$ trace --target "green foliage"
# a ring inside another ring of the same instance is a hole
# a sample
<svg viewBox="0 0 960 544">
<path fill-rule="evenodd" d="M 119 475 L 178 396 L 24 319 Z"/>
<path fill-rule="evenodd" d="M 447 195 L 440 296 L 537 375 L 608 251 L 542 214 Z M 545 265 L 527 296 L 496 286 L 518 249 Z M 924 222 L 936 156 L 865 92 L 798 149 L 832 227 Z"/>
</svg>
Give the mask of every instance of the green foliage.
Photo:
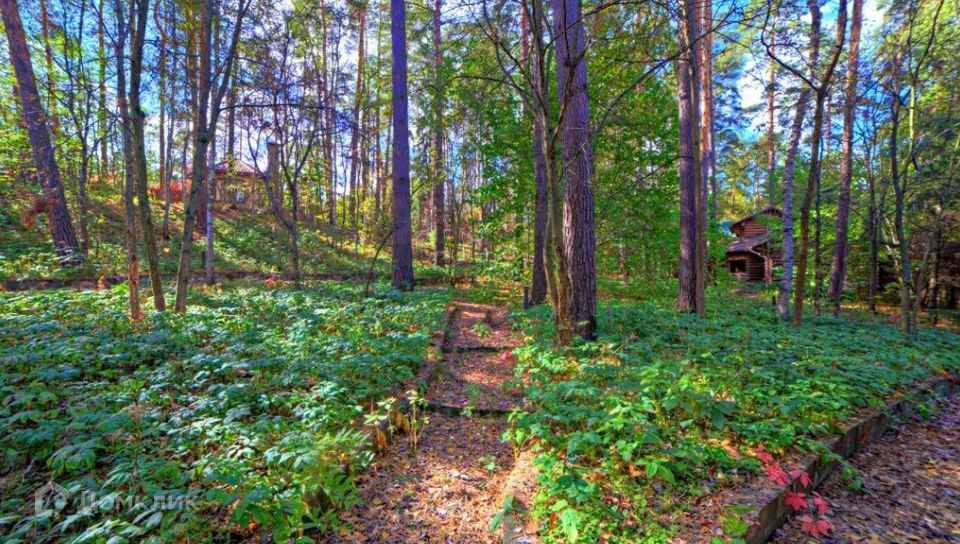
<svg viewBox="0 0 960 544">
<path fill-rule="evenodd" d="M 548 310 L 535 308 L 518 317 L 531 341 L 515 351 L 531 384 L 526 393 L 539 409 L 514 416 L 506 437 L 516 443 L 533 443 L 541 452 L 537 460 L 541 473 L 537 514 L 543 516 L 546 542 L 595 542 L 602 536 L 612 542 L 670 542 L 673 521 L 686 508 L 692 498 L 709 492 L 735 474 L 760 467 L 749 452 L 761 442 L 775 449 L 816 450 L 815 439 L 837 431 L 854 408 L 876 405 L 897 390 L 940 371 L 960 369 L 960 339 L 949 333 L 924 330 L 914 343 L 888 324 L 854 324 L 830 318 L 810 317 L 800 329 L 781 323 L 766 304 L 720 293 L 712 296 L 708 320 L 675 313 L 672 299 L 656 302 L 612 302 L 599 309 L 600 341 L 561 352 L 546 344 L 552 320 Z M 727 535 L 738 536 L 739 525 Z"/>
<path fill-rule="evenodd" d="M 0 360 L 5 371 L 0 376 L 0 424 L 5 430 L 0 441 L 3 471 L 8 476 L 0 534 L 26 542 L 74 541 L 164 541 L 219 537 L 268 530 L 278 543 L 312 528 L 325 529 L 337 523 L 336 511 L 355 502 L 353 475 L 370 461 L 370 435 L 361 429 L 365 413 L 402 381 L 414 375 L 443 314 L 447 294 L 436 290 L 404 295 L 379 285 L 372 297 L 363 299 L 358 288 L 323 284 L 303 291 L 235 288 L 195 293 L 188 314 L 154 313 L 143 324 L 132 324 L 124 313 L 126 290 L 122 286 L 107 292 L 54 291 L 0 295 Z M 70 490 L 70 501 L 58 516 L 34 514 L 33 491 L 50 479 Z M 80 508 L 78 497 L 91 493 L 107 506 Z M 179 498 L 187 507 L 163 508 L 156 497 Z M 151 498 L 140 505 L 129 498 Z"/>
</svg>

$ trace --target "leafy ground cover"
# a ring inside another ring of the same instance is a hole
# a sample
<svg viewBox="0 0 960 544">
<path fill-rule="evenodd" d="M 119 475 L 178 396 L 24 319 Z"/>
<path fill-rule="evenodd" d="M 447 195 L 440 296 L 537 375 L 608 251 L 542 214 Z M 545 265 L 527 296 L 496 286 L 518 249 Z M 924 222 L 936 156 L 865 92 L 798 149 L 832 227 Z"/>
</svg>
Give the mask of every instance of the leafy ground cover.
<svg viewBox="0 0 960 544">
<path fill-rule="evenodd" d="M 960 446 L 960 399 L 955 397 L 939 405 L 940 411 L 926 420 L 918 416 L 891 430 L 878 442 L 853 456 L 850 461 L 858 472 L 857 486 L 852 486 L 838 474 L 828 477 L 820 489 L 837 523 L 830 536 L 835 542 L 939 542 L 948 543 L 957 542 L 960 534 L 960 473 L 957 456 Z M 796 516 L 778 532 L 773 544 L 787 544 L 806 541 L 803 516 Z"/>
<path fill-rule="evenodd" d="M 811 315 L 799 329 L 777 321 L 769 305 L 725 292 L 712 293 L 708 320 L 675 313 L 672 300 L 639 302 L 620 299 L 604 301 L 598 313 L 601 341 L 558 352 L 550 345 L 552 316 L 547 309 L 534 309 L 514 316 L 529 342 L 514 351 L 521 362 L 517 370 L 531 382 L 526 392 L 537 410 L 513 414 L 508 437 L 519 445 L 531 445 L 539 454 L 537 461 L 541 474 L 534 514 L 542 520 L 544 541 L 669 543 L 682 517 L 701 498 L 761 468 L 756 452 L 760 444 L 777 457 L 789 452 L 819 452 L 817 439 L 839 430 L 847 417 L 859 409 L 880 404 L 884 398 L 913 383 L 942 372 L 960 370 L 960 338 L 955 333 L 924 329 L 913 342 L 890 324 L 852 322 Z M 724 522 L 726 535 L 741 535 L 747 528 L 734 512 Z"/>
<path fill-rule="evenodd" d="M 23 218 L 31 202 L 28 194 L 11 186 L 0 186 L 0 245 L 0 279 L 66 279 L 78 277 L 91 278 L 124 274 L 126 256 L 122 207 L 107 197 L 108 186 L 96 183 L 92 186 L 93 194 L 90 230 L 94 242 L 84 263 L 80 267 L 66 268 L 60 265 L 46 227 L 46 215 L 40 214 L 28 221 Z M 234 210 L 217 205 L 215 222 L 216 234 L 215 266 L 218 271 L 253 271 L 277 273 L 289 270 L 290 260 L 285 231 L 277 222 L 269 210 Z M 363 244 L 355 247 L 351 233 L 334 228 L 309 216 L 301 224 L 299 243 L 303 272 L 307 274 L 365 274 L 370 268 L 376 248 Z M 178 266 L 182 228 L 182 204 L 171 204 L 171 240 L 163 240 L 159 232 L 163 211 L 161 203 L 154 201 L 152 207 L 158 235 L 161 274 L 175 274 Z M 436 277 L 444 275 L 444 269 L 415 262 L 417 277 Z M 384 251 L 374 265 L 374 271 L 380 275 L 389 274 L 389 255 Z M 196 248 L 192 256 L 194 270 L 203 270 L 202 248 Z M 144 251 L 141 243 L 141 257 Z"/>
<path fill-rule="evenodd" d="M 125 287 L 105 292 L 52 291 L 16 294 L 0 292 L 0 412 L 3 506 L 0 515 L 0 536 L 4 541 L 137 542 L 182 540 L 227 541 L 269 530 L 277 541 L 336 524 L 336 511 L 350 507 L 355 499 L 353 475 L 370 461 L 369 434 L 361 430 L 365 414 L 402 381 L 414 375 L 427 352 L 431 333 L 440 326 L 448 296 L 443 290 L 401 294 L 381 286 L 365 299 L 356 287 L 324 284 L 301 290 L 228 287 L 193 292 L 188 314 L 152 313 L 143 324 L 131 324 L 125 313 Z M 34 491 L 51 479 L 66 489 L 69 497 L 49 510 L 35 511 Z"/>
</svg>

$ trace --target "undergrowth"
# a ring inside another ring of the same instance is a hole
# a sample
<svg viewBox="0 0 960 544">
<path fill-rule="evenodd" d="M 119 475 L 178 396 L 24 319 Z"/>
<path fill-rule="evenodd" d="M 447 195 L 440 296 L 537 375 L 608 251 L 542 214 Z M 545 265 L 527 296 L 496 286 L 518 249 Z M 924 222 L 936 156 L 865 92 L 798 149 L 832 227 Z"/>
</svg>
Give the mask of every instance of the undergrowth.
<svg viewBox="0 0 960 544">
<path fill-rule="evenodd" d="M 401 294 L 380 284 L 370 298 L 362 298 L 358 287 L 325 284 L 305 290 L 228 288 L 193 292 L 188 314 L 151 313 L 143 324 L 131 324 L 125 313 L 126 290 L 122 285 L 108 292 L 51 291 L 21 294 L 0 293 L 0 413 L 3 501 L 0 516 L 0 540 L 28 542 L 225 541 L 252 537 L 266 530 L 278 543 L 290 538 L 307 541 L 306 532 L 336 525 L 336 511 L 355 502 L 354 474 L 370 461 L 370 435 L 362 429 L 364 414 L 405 379 L 414 375 L 427 351 L 431 332 L 439 328 L 448 294 L 440 290 Z M 49 510 L 36 510 L 33 492 L 50 480 L 64 487 L 68 497 Z"/>
<path fill-rule="evenodd" d="M 669 542 L 682 515 L 695 498 L 734 480 L 737 474 L 761 469 L 753 451 L 762 443 L 772 452 L 817 450 L 816 439 L 840 430 L 845 418 L 859 407 L 874 406 L 899 389 L 944 371 L 960 371 L 960 338 L 949 332 L 922 330 L 918 341 L 911 341 L 891 325 L 849 322 L 828 317 L 808 317 L 799 329 L 778 321 L 769 305 L 723 292 L 712 295 L 708 319 L 675 313 L 672 299 L 656 302 L 610 301 L 598 308 L 600 341 L 558 352 L 552 345 L 552 314 L 546 308 L 536 308 L 515 316 L 529 343 L 514 351 L 520 362 L 517 373 L 530 379 L 527 395 L 538 409 L 514 416 L 507 437 L 517 444 L 531 444 L 540 453 L 536 461 L 541 473 L 535 514 L 542 520 L 545 542 Z"/>
</svg>

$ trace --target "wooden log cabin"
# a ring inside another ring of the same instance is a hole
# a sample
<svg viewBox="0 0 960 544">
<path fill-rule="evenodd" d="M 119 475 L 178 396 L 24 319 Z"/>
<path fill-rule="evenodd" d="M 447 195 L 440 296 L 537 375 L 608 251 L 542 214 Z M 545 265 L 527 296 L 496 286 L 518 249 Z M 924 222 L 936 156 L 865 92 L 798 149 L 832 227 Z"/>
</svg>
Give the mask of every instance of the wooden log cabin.
<svg viewBox="0 0 960 544">
<path fill-rule="evenodd" d="M 261 185 L 263 178 L 256 168 L 242 161 L 234 160 L 232 164 L 227 161 L 222 161 L 216 164 L 214 170 L 214 187 L 213 201 L 234 208 L 251 210 L 259 207 L 260 194 L 262 193 Z M 186 184 L 171 180 L 171 201 L 180 202 L 183 198 L 183 187 L 190 185 L 189 176 L 192 169 L 188 168 Z M 156 199 L 164 199 L 164 189 L 158 185 L 147 187 Z"/>
<path fill-rule="evenodd" d="M 782 251 L 771 242 L 769 230 L 769 225 L 778 223 L 783 214 L 777 207 L 769 206 L 761 211 L 732 223 L 729 228 L 738 239 L 727 247 L 726 262 L 728 270 L 739 279 L 745 281 L 764 281 L 769 283 L 774 280 L 774 268 L 781 263 Z"/>
</svg>

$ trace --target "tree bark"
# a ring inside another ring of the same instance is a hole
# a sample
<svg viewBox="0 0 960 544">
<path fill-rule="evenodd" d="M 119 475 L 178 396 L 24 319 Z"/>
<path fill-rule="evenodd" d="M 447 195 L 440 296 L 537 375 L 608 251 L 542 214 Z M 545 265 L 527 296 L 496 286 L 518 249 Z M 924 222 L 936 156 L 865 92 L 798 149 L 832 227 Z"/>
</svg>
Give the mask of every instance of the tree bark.
<svg viewBox="0 0 960 544">
<path fill-rule="evenodd" d="M 910 260 L 909 243 L 906 237 L 904 217 L 905 191 L 900 177 L 899 158 L 899 131 L 901 107 L 901 77 L 899 73 L 902 51 L 896 51 L 893 66 L 893 88 L 891 94 L 891 127 L 889 139 L 890 167 L 891 182 L 894 189 L 895 205 L 895 228 L 900 259 L 901 271 L 900 302 L 900 328 L 905 333 L 910 334 L 910 304 L 912 280 L 912 266 Z"/>
<path fill-rule="evenodd" d="M 697 255 L 698 247 L 697 230 L 698 202 L 696 176 L 697 178 L 697 163 L 696 158 L 699 152 L 694 139 L 694 101 L 692 69 L 693 53 L 688 28 L 689 22 L 687 18 L 688 4 L 685 2 L 678 20 L 678 45 L 681 51 L 677 62 L 679 147 L 680 155 L 678 163 L 680 219 L 680 243 L 678 281 L 679 285 L 678 302 L 678 310 L 682 312 L 697 312 Z"/>
<path fill-rule="evenodd" d="M 700 110 L 700 150 L 701 160 L 700 171 L 705 193 L 709 186 L 709 219 L 714 221 L 717 217 L 718 197 L 716 179 L 716 162 L 714 144 L 714 103 L 712 54 L 713 50 L 712 13 L 712 0 L 695 0 L 700 8 L 697 23 L 701 35 L 699 47 Z"/>
<path fill-rule="evenodd" d="M 852 162 L 854 121 L 857 102 L 857 73 L 862 16 L 863 0 L 853 0 L 853 7 L 851 25 L 843 116 L 843 128 L 839 183 L 838 205 L 835 240 L 832 261 L 828 297 L 833 303 L 835 316 L 839 315 L 841 303 L 841 296 L 846 274 L 846 261 L 848 246 L 848 232 Z"/>
<path fill-rule="evenodd" d="M 406 18 L 404 0 L 391 0 L 392 79 L 393 167 L 392 177 L 393 191 L 393 231 L 392 283 L 395 288 L 403 290 L 412 290 L 414 286 L 411 229 L 411 202 L 409 168 L 408 85 L 407 79 Z"/>
<path fill-rule="evenodd" d="M 122 144 L 124 156 L 124 190 L 123 194 L 125 229 L 128 298 L 131 321 L 142 322 L 143 314 L 140 303 L 139 288 L 139 261 L 137 235 L 136 210 L 134 202 L 134 195 L 136 188 L 137 165 L 133 140 L 133 127 L 128 100 L 125 63 L 127 31 L 132 31 L 124 23 L 125 17 L 122 0 L 114 0 L 115 13 L 117 21 L 117 31 L 114 45 L 117 70 L 117 102 L 120 115 Z M 134 2 L 130 2 L 131 19 L 133 19 Z"/>
<path fill-rule="evenodd" d="M 105 7 L 105 0 L 98 0 L 98 26 L 97 30 L 98 36 L 98 132 L 100 140 L 99 174 L 102 180 L 107 176 L 108 166 L 108 137 L 109 129 L 106 105 L 106 66 L 107 62 L 104 19 Z"/>
<path fill-rule="evenodd" d="M 352 115 L 353 128 L 351 136 L 350 149 L 350 201 L 349 214 L 354 233 L 354 243 L 356 248 L 359 242 L 359 232 L 358 211 L 361 204 L 358 192 L 361 161 L 360 145 L 363 128 L 361 121 L 361 109 L 364 105 L 365 89 L 364 70 L 366 51 L 365 53 L 366 11 L 365 6 L 361 5 L 357 7 L 358 31 L 358 50 L 357 71 L 355 83 L 354 104 Z"/>
<path fill-rule="evenodd" d="M 37 173 L 43 188 L 44 207 L 47 213 L 56 251 L 64 265 L 76 264 L 80 259 L 79 246 L 71 222 L 63 187 L 61 182 L 47 122 L 38 90 L 29 51 L 16 0 L 0 0 L 0 11 L 2 15 L 19 98 Z"/>
<path fill-rule="evenodd" d="M 433 207 L 435 236 L 435 264 L 440 267 L 445 265 L 445 210 L 444 133 L 443 112 L 445 105 L 442 73 L 443 65 L 441 46 L 441 14 L 442 0 L 435 0 L 433 14 L 433 48 L 435 77 L 434 118 L 434 165 Z"/>
<path fill-rule="evenodd" d="M 159 267 L 159 258 L 147 186 L 148 182 L 145 137 L 145 113 L 142 109 L 140 93 L 147 22 L 149 15 L 149 0 L 135 0 L 131 2 L 130 25 L 131 40 L 130 51 L 129 113 L 132 144 L 132 164 L 136 183 L 141 225 L 143 234 L 155 309 L 161 311 L 166 309 Z"/>
<path fill-rule="evenodd" d="M 820 181 L 820 148 L 823 126 L 823 108 L 836 66 L 842 52 L 846 34 L 847 0 L 839 0 L 837 23 L 837 34 L 833 46 L 834 50 L 824 75 L 815 89 L 816 101 L 811 146 L 811 157 L 808 181 L 801 210 L 801 236 L 799 250 L 797 254 L 797 272 L 794 301 L 793 326 L 799 326 L 802 320 L 806 282 L 807 259 L 809 240 L 810 211 L 817 186 Z M 810 0 L 811 17 L 817 21 L 816 25 L 819 26 L 820 11 L 818 0 Z"/>
<path fill-rule="evenodd" d="M 334 110 L 327 56 L 328 26 L 329 11 L 324 0 L 320 1 L 321 33 L 321 55 L 320 64 L 321 74 L 320 81 L 324 124 L 323 135 L 324 160 L 326 169 L 326 174 L 329 185 L 328 204 L 329 208 L 328 215 L 328 221 L 331 226 L 336 226 L 337 210 L 337 187 L 333 137 L 334 127 Z"/>
<path fill-rule="evenodd" d="M 239 40 L 242 23 L 250 4 L 248 0 L 241 0 L 226 54 L 224 68 L 220 71 L 225 79 L 214 89 L 214 82 L 211 69 L 213 0 L 203 0 L 200 6 L 200 19 L 197 28 L 199 59 L 197 74 L 197 98 L 194 116 L 192 171 L 190 192 L 185 205 L 184 227 L 178 269 L 174 312 L 180 313 L 186 312 L 186 299 L 190 273 L 193 236 L 201 193 L 204 188 L 207 155 L 210 135 L 218 120 L 220 105 L 227 88 L 226 74 L 231 72 Z"/>
<path fill-rule="evenodd" d="M 686 0 L 685 10 L 687 39 L 690 49 L 689 53 L 691 61 L 689 65 L 690 70 L 692 137 L 693 141 L 695 178 L 696 236 L 695 309 L 698 316 L 704 316 L 706 307 L 705 293 L 707 248 L 706 243 L 707 213 L 708 205 L 707 180 L 702 174 L 703 163 L 700 120 L 701 116 L 700 110 L 702 98 L 701 86 L 702 80 L 700 63 L 703 57 L 703 40 L 700 24 L 701 15 L 700 10 L 701 0 Z"/>
<path fill-rule="evenodd" d="M 794 228 L 793 205 L 793 192 L 795 177 L 796 158 L 803 130 L 803 125 L 809 106 L 809 99 L 813 89 L 805 83 L 799 95 L 785 157 L 783 187 L 782 226 L 783 234 L 783 272 L 778 295 L 778 313 L 783 319 L 787 319 L 790 313 L 791 292 L 793 288 L 794 268 L 795 263 L 793 234 Z M 807 2 L 812 16 L 809 37 L 808 78 L 811 82 L 816 76 L 816 67 L 818 63 L 821 37 L 821 20 L 819 7 L 815 0 Z M 780 63 L 769 44 L 767 48 L 768 55 L 772 61 Z"/>
<path fill-rule="evenodd" d="M 544 123 L 544 116 L 538 113 L 538 106 L 533 104 L 533 142 L 535 193 L 534 240 L 532 276 L 529 304 L 538 305 L 545 303 L 547 291 L 547 278 L 545 258 L 545 242 L 547 226 L 548 198 L 548 189 L 546 157 L 542 143 L 545 136 Z M 531 2 L 524 4 L 522 11 L 523 31 L 522 43 L 524 50 L 523 56 L 531 78 L 531 104 L 536 100 L 546 104 L 546 97 L 542 94 L 540 49 L 542 39 L 538 37 L 536 41 L 537 51 L 531 56 L 531 27 L 533 16 Z M 542 36 L 542 26 L 537 25 L 533 31 Z M 537 17 L 537 23 L 542 22 Z"/>
<path fill-rule="evenodd" d="M 156 5 L 157 13 L 156 22 L 158 31 L 160 35 L 158 67 L 159 85 L 159 149 L 158 180 L 160 188 L 164 191 L 164 215 L 161 227 L 162 236 L 164 240 L 169 240 L 169 221 L 168 204 L 170 191 L 169 187 L 168 156 L 169 151 L 167 143 L 167 118 L 166 113 L 169 100 L 167 92 L 167 55 L 168 37 L 165 22 L 161 22 L 159 14 L 160 5 L 159 1 Z M 167 15 L 164 11 L 164 20 Z M 171 116 L 170 123 L 174 121 Z"/>
<path fill-rule="evenodd" d="M 775 111 L 776 81 L 776 63 L 770 58 L 769 74 L 769 78 L 766 91 L 767 109 L 767 195 L 768 205 L 773 206 L 776 204 L 775 200 L 776 190 L 776 135 L 775 130 L 776 126 Z M 771 52 L 775 55 L 775 35 L 771 38 L 770 47 Z"/>
<path fill-rule="evenodd" d="M 593 194 L 591 189 L 593 173 L 593 150 L 589 122 L 589 109 L 583 25 L 579 0 L 552 0 L 556 43 L 557 87 L 562 114 L 559 127 L 562 150 L 562 178 L 564 182 L 563 243 L 570 283 L 570 316 L 576 333 L 586 340 L 596 339 L 596 309 L 595 230 Z"/>
</svg>

